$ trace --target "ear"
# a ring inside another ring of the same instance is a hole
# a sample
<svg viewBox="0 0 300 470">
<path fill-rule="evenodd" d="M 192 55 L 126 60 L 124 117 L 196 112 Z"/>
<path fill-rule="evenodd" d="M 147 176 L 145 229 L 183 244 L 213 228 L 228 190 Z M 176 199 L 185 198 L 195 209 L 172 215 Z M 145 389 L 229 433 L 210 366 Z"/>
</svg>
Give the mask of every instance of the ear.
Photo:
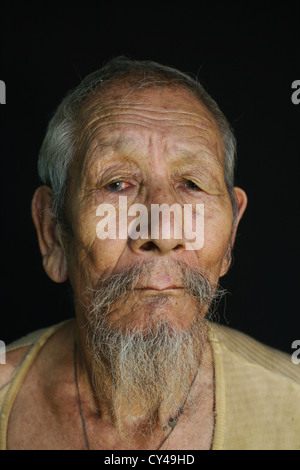
<svg viewBox="0 0 300 470">
<path fill-rule="evenodd" d="M 234 187 L 234 191 L 236 198 L 238 210 L 238 213 L 233 225 L 232 230 L 230 241 L 227 252 L 224 257 L 222 263 L 222 267 L 220 277 L 226 274 L 230 266 L 231 262 L 231 254 L 234 244 L 236 237 L 237 229 L 240 221 L 244 213 L 247 206 L 247 196 L 244 190 L 238 187 Z"/>
<path fill-rule="evenodd" d="M 47 186 L 40 186 L 35 192 L 32 201 L 31 209 L 33 221 L 37 232 L 39 245 L 43 260 L 43 266 L 48 276 L 55 282 L 60 283 L 66 281 L 68 277 L 67 263 L 65 254 L 54 219 L 52 208 L 51 188 Z"/>
</svg>

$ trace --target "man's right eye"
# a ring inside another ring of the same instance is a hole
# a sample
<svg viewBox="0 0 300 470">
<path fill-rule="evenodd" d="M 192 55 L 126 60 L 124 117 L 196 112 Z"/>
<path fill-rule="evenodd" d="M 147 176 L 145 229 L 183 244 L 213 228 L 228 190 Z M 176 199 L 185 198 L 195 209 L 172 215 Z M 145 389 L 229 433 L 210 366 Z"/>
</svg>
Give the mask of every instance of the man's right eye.
<svg viewBox="0 0 300 470">
<path fill-rule="evenodd" d="M 117 192 L 121 191 L 125 189 L 129 186 L 129 183 L 127 183 L 123 181 L 116 181 L 111 183 L 106 186 L 106 189 L 111 192 Z"/>
</svg>

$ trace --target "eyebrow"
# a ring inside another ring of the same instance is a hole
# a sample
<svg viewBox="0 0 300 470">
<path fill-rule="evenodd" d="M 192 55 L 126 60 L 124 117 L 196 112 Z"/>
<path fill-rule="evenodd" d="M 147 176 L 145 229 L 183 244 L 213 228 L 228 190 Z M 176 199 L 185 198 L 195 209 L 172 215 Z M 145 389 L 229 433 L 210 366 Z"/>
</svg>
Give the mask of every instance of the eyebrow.
<svg viewBox="0 0 300 470">
<path fill-rule="evenodd" d="M 97 160 L 102 166 L 106 166 L 107 162 L 116 160 L 116 155 L 113 154 L 118 153 L 118 159 L 120 160 L 129 162 L 129 158 L 130 149 L 128 148 L 129 142 L 134 143 L 133 139 L 127 138 L 116 138 L 109 136 L 111 137 L 103 137 L 97 138 L 92 148 L 89 149 L 83 162 L 82 171 L 84 172 Z M 131 150 L 132 152 L 132 145 Z"/>
<path fill-rule="evenodd" d="M 217 157 L 207 151 L 193 152 L 187 150 L 183 150 L 178 152 L 178 158 L 172 162 L 175 168 L 175 173 L 187 171 L 190 172 L 196 171 L 200 171 L 215 178 L 217 173 L 222 169 L 222 167 Z M 208 165 L 208 159 L 211 162 Z M 213 165 L 210 164 L 213 163 Z"/>
<path fill-rule="evenodd" d="M 108 138 L 106 137 L 102 137 L 97 139 L 97 143 L 94 148 L 92 152 L 93 155 L 96 151 L 97 153 L 99 152 L 104 154 L 104 157 L 107 152 L 107 149 L 120 152 L 122 156 L 125 152 L 126 154 L 126 149 L 129 150 L 128 148 L 131 143 L 131 148 L 132 148 L 135 142 L 132 138 L 126 137 L 116 137 L 118 138 L 112 137 Z"/>
</svg>

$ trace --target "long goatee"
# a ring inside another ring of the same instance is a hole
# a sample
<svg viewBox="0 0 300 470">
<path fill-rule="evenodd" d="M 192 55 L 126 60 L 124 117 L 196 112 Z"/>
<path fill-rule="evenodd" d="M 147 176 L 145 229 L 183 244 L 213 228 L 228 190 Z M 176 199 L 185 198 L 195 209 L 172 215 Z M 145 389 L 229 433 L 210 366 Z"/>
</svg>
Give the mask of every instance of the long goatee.
<svg viewBox="0 0 300 470">
<path fill-rule="evenodd" d="M 98 399 L 108 404 L 111 411 L 111 418 L 120 433 L 127 436 L 128 423 L 136 422 L 136 432 L 151 433 L 155 426 L 158 410 L 168 416 L 180 408 L 183 399 L 188 393 L 194 376 L 199 366 L 206 341 L 205 324 L 203 317 L 203 309 L 207 310 L 222 292 L 212 284 L 207 275 L 198 269 L 192 268 L 181 262 L 172 262 L 172 271 L 180 272 L 185 289 L 195 301 L 197 308 L 192 325 L 186 331 L 178 331 L 171 322 L 158 317 L 150 322 L 146 330 L 130 324 L 125 329 L 117 328 L 109 323 L 109 317 L 116 307 L 126 303 L 127 299 L 133 294 L 140 277 L 151 270 L 151 263 L 136 266 L 101 280 L 97 288 L 89 291 L 90 307 L 87 312 L 87 346 L 93 361 L 93 386 Z M 164 296 L 157 296 L 151 307 L 154 313 L 165 302 Z M 138 304 L 132 308 L 141 308 Z M 147 423 L 146 432 L 143 423 Z M 149 318 L 154 318 L 150 313 Z"/>
</svg>

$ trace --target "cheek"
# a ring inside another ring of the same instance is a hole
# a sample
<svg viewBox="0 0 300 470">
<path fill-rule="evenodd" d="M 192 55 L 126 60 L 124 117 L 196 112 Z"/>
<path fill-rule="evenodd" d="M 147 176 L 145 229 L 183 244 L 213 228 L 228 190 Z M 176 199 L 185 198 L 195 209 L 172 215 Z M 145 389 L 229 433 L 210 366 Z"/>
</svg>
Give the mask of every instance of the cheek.
<svg viewBox="0 0 300 470">
<path fill-rule="evenodd" d="M 92 286 L 99 280 L 99 276 L 110 273 L 113 270 L 126 246 L 126 240 L 113 239 L 109 238 L 103 239 L 99 239 L 99 230 L 97 234 L 97 225 L 99 222 L 99 217 L 95 217 L 95 213 L 78 216 L 76 225 L 73 229 L 73 237 L 69 263 L 73 274 L 74 282 L 76 277 L 76 284 L 80 283 L 81 285 Z"/>
<path fill-rule="evenodd" d="M 124 240 L 101 240 L 95 239 L 94 243 L 86 250 L 82 253 L 83 257 L 81 266 L 82 268 L 83 263 L 87 269 L 90 273 L 94 273 L 98 279 L 99 275 L 111 273 L 116 265 L 126 246 L 126 241 L 124 244 Z"/>
<path fill-rule="evenodd" d="M 230 240 L 232 223 L 231 211 L 218 208 L 218 210 L 214 209 L 213 211 L 206 210 L 204 221 L 204 243 L 202 248 L 197 252 L 197 256 L 201 263 L 200 265 L 205 269 L 218 276 L 222 267 L 222 261 L 227 251 L 228 245 Z"/>
</svg>

